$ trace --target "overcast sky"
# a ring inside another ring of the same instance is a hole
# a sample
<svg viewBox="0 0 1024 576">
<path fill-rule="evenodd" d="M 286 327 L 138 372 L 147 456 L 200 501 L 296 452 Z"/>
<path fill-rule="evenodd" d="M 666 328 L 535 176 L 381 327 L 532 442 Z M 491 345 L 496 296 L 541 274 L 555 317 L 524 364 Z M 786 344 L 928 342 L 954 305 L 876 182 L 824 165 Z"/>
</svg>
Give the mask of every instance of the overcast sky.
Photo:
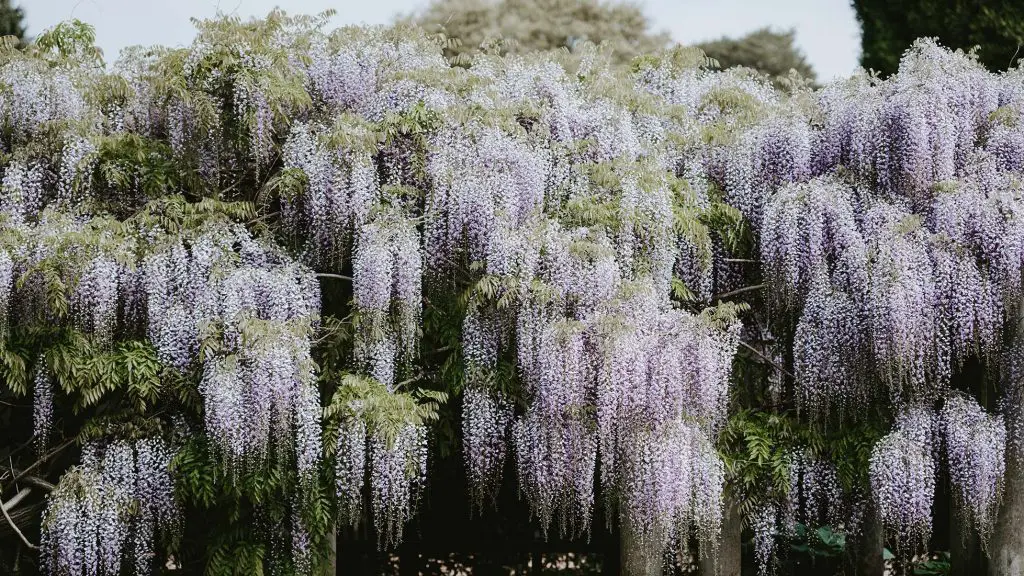
<svg viewBox="0 0 1024 576">
<path fill-rule="evenodd" d="M 424 6 L 428 0 L 14 0 L 25 9 L 28 33 L 32 36 L 62 20 L 74 17 L 95 25 L 98 42 L 110 62 L 123 47 L 139 44 L 188 45 L 194 33 L 189 17 L 212 17 L 219 10 L 244 17 L 263 16 L 278 4 L 284 6 L 289 13 L 316 13 L 329 8 L 338 10 L 333 22 L 339 25 L 361 23 L 376 24 L 389 22 L 395 14 L 413 11 Z M 847 75 L 855 69 L 859 53 L 859 31 L 849 0 L 643 0 L 641 4 L 656 30 L 668 30 L 677 42 L 692 43 L 724 36 L 739 36 L 760 27 L 795 28 L 798 47 L 805 53 L 821 80 Z"/>
</svg>

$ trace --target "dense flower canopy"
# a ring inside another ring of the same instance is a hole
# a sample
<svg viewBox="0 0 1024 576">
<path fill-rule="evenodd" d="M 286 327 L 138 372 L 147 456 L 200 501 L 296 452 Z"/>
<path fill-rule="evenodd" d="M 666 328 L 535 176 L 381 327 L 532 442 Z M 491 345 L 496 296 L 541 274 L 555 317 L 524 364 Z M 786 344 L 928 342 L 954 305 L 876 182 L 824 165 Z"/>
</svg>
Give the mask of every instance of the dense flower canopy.
<svg viewBox="0 0 1024 576">
<path fill-rule="evenodd" d="M 1024 164 L 1024 76 L 989 74 L 970 58 L 923 40 L 907 53 L 901 71 L 885 82 L 861 74 L 816 90 L 782 91 L 742 71 L 710 72 L 699 55 L 680 49 L 638 58 L 628 73 L 591 45 L 571 55 L 479 55 L 466 67 L 451 67 L 438 40 L 413 27 L 324 29 L 325 18 L 291 18 L 277 12 L 260 21 L 202 20 L 191 47 L 128 50 L 108 69 L 92 58 L 85 25 L 63 24 L 27 50 L 0 53 L 0 334 L 26 368 L 9 378 L 12 392 L 33 395 L 32 425 L 39 451 L 84 413 L 82 463 L 66 472 L 49 498 L 43 521 L 43 563 L 51 573 L 115 574 L 129 557 L 170 550 L 188 506 L 211 506 L 215 482 L 253 511 L 279 571 L 309 572 L 321 558 L 326 531 L 371 517 L 380 546 L 397 545 L 430 477 L 432 428 L 450 393 L 459 397 L 462 454 L 473 507 L 483 512 L 511 469 L 540 528 L 583 537 L 592 529 L 597 499 L 646 546 L 661 550 L 695 536 L 707 556 L 717 547 L 733 461 L 728 446 L 741 342 L 792 397 L 797 414 L 816 424 L 864 420 L 873 402 L 890 408 L 896 424 L 875 446 L 859 486 L 820 450 L 795 445 L 785 452 L 779 493 L 757 496 L 737 480 L 732 490 L 760 506 L 749 518 L 763 570 L 780 534 L 800 523 L 858 526 L 869 489 L 885 526 L 913 548 L 930 534 L 936 477 L 944 462 L 964 517 L 985 537 L 997 516 L 1008 444 L 1019 431 L 1021 383 L 1011 377 L 1000 415 L 953 390 L 964 363 L 1021 356 L 1008 348 L 1024 262 L 1024 211 L 1019 172 Z M 732 301 L 759 288 L 758 310 Z M 86 358 L 102 359 L 99 376 L 84 378 Z M 118 535 L 107 545 L 93 540 L 101 528 Z"/>
</svg>

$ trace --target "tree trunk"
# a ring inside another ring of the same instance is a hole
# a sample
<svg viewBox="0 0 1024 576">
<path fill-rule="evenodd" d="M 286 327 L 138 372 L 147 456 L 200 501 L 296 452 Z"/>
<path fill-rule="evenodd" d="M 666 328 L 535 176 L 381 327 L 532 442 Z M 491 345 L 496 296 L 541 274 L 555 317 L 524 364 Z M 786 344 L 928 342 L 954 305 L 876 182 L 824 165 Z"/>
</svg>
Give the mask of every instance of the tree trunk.
<svg viewBox="0 0 1024 576">
<path fill-rule="evenodd" d="M 328 546 L 329 550 L 326 569 L 325 572 L 326 576 L 336 576 L 337 572 L 337 530 L 335 529 L 330 532 L 327 537 Z"/>
<path fill-rule="evenodd" d="M 950 551 L 950 576 L 974 576 L 985 573 L 984 561 L 977 535 L 970 526 L 964 526 L 961 519 L 955 502 L 951 502 L 949 514 L 950 518 L 949 527 Z"/>
<path fill-rule="evenodd" d="M 660 576 L 662 572 L 662 550 L 660 546 L 651 542 L 658 542 L 659 538 L 649 537 L 644 541 L 630 522 L 623 519 L 620 523 L 620 548 L 621 568 L 620 575 L 625 576 Z"/>
<path fill-rule="evenodd" d="M 1018 459 L 1008 455 L 1004 494 L 997 521 L 990 545 L 989 576 L 1024 576 L 1024 472 Z"/>
<path fill-rule="evenodd" d="M 1013 447 L 1007 445 L 1006 466 L 1003 498 L 989 547 L 989 568 L 988 572 L 990 576 L 1024 576 L 1024 463 Z M 1004 387 L 1004 393 L 1011 394 L 1013 408 L 1019 410 L 1023 408 L 1018 404 L 1021 394 L 1020 387 L 1024 386 L 1024 373 L 1008 373 L 1009 380 Z M 1010 353 L 1019 354 L 1019 349 L 1024 346 L 1024 298 L 1021 298 L 1018 306 L 1014 339 L 1011 345 L 1016 349 Z M 1019 435 L 1022 431 L 1011 427 L 1008 431 L 1010 436 Z"/>
<path fill-rule="evenodd" d="M 884 527 L 875 505 L 871 504 L 864 521 L 863 531 L 856 552 L 858 556 L 857 565 L 857 576 L 883 576 L 885 569 L 884 553 L 885 541 Z"/>
<path fill-rule="evenodd" d="M 727 497 L 724 513 L 720 543 L 716 554 L 707 554 L 701 549 L 700 554 L 700 572 L 702 576 L 740 576 L 742 564 L 741 557 L 742 527 L 742 519 L 739 504 L 732 497 Z"/>
</svg>

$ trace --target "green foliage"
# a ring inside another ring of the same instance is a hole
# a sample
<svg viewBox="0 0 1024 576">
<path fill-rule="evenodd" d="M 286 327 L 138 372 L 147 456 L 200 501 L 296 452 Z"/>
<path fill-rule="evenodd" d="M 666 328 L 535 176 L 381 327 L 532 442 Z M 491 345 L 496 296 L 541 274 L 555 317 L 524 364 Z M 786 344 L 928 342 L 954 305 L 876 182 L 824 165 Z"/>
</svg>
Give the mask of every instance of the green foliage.
<svg viewBox="0 0 1024 576">
<path fill-rule="evenodd" d="M 179 499 L 189 507 L 189 517 L 201 519 L 188 526 L 178 547 L 185 570 L 203 569 L 210 575 L 295 574 L 288 552 L 290 543 L 271 539 L 269 549 L 266 535 L 274 533 L 274 526 L 291 525 L 293 512 L 300 515 L 315 545 L 314 554 L 321 559 L 326 553 L 324 537 L 329 531 L 336 513 L 331 502 L 331 480 L 326 475 L 306 481 L 298 488 L 299 480 L 291 463 L 267 461 L 257 466 L 248 465 L 223 467 L 224 461 L 210 442 L 198 434 L 185 440 L 172 462 L 172 467 L 176 477 Z M 200 557 L 189 557 L 197 550 L 203 551 Z M 295 501 L 289 496 L 297 491 L 299 496 Z"/>
<path fill-rule="evenodd" d="M 823 526 L 813 529 L 801 523 L 797 523 L 794 528 L 794 534 L 790 543 L 790 549 L 796 554 L 809 556 L 812 561 L 819 558 L 836 558 L 842 555 L 846 549 L 846 535 L 841 532 L 834 532 L 831 527 Z"/>
<path fill-rule="evenodd" d="M 742 506 L 745 516 L 755 509 L 763 500 L 757 499 L 787 494 L 789 486 L 790 457 L 792 449 L 800 443 L 802 437 L 796 427 L 800 425 L 787 415 L 743 409 L 732 416 L 720 435 L 720 454 L 723 458 L 730 486 L 736 493 L 746 495 Z"/>
<path fill-rule="evenodd" d="M 861 64 L 864 68 L 877 71 L 885 76 L 896 72 L 902 55 L 917 38 L 926 37 L 938 38 L 939 42 L 948 47 L 968 51 L 977 46 L 978 59 L 991 70 L 1003 70 L 1011 67 L 1024 56 L 1021 52 L 1024 45 L 1024 4 L 1014 0 L 853 0 L 853 6 L 862 30 L 862 47 Z"/>
<path fill-rule="evenodd" d="M 355 374 L 344 373 L 338 375 L 338 383 L 335 393 L 323 413 L 325 419 L 336 421 L 348 418 L 358 418 L 366 423 L 368 432 L 382 435 L 390 444 L 407 423 L 418 425 L 434 422 L 438 419 L 439 406 L 447 400 L 447 392 L 416 387 L 409 392 L 389 392 L 385 386 L 372 378 Z M 398 388 L 408 387 L 415 380 L 399 382 Z"/>
<path fill-rule="evenodd" d="M 94 27 L 79 20 L 73 19 L 60 23 L 39 35 L 29 48 L 29 52 L 42 58 L 53 65 L 72 63 L 79 65 L 86 64 L 99 67 L 103 65 L 103 57 L 102 50 L 95 45 L 95 31 Z"/>
<path fill-rule="evenodd" d="M 950 574 L 952 569 L 950 556 L 950 552 L 942 551 L 928 558 L 916 563 L 913 568 L 913 576 L 946 576 Z"/>
<path fill-rule="evenodd" d="M 802 421 L 791 411 L 775 412 L 741 407 L 729 420 L 719 438 L 719 452 L 726 466 L 727 478 L 734 493 L 744 496 L 742 507 L 745 514 L 751 512 L 767 499 L 779 497 L 788 493 L 790 482 L 790 465 L 793 454 L 806 450 L 813 457 L 826 459 L 835 465 L 842 488 L 849 493 L 866 490 L 868 486 L 868 465 L 873 445 L 886 432 L 878 426 L 866 423 L 826 429 L 815 428 Z"/>
<path fill-rule="evenodd" d="M 201 180 L 193 173 L 181 171 L 179 166 L 172 160 L 173 156 L 165 143 L 150 139 L 131 133 L 123 133 L 99 138 L 96 144 L 97 150 L 94 154 L 96 164 L 93 175 L 96 186 L 91 187 L 105 207 L 113 214 L 131 213 L 146 201 L 177 194 L 186 189 L 196 195 L 202 194 Z"/>
<path fill-rule="evenodd" d="M 156 404 L 162 391 L 161 376 L 163 369 L 151 344 L 135 340 L 128 340 L 106 347 L 74 329 L 45 326 L 15 327 L 11 335 L 11 348 L 4 349 L 1 355 L 7 388 L 14 394 L 20 396 L 28 393 L 28 377 L 37 371 L 45 370 L 54 377 L 59 388 L 73 400 L 72 409 L 76 414 L 114 397 L 118 398 L 125 408 L 129 408 L 140 414 L 146 412 Z M 36 358 L 41 354 L 46 365 L 36 365 Z"/>
<path fill-rule="evenodd" d="M 244 222 L 256 217 L 254 205 L 246 201 L 224 201 L 206 197 L 196 202 L 190 202 L 182 195 L 170 195 L 153 200 L 132 216 L 124 221 L 124 230 L 147 229 L 155 225 L 170 234 L 200 229 L 206 223 L 226 220 Z"/>
<path fill-rule="evenodd" d="M 803 54 L 795 45 L 795 30 L 775 31 L 769 28 L 761 28 L 736 39 L 724 37 L 719 39 L 698 44 L 697 47 L 705 53 L 707 57 L 716 61 L 722 69 L 739 66 L 753 69 L 766 76 L 779 86 L 793 69 L 802 77 L 811 81 L 816 79 L 815 73 Z"/>
</svg>

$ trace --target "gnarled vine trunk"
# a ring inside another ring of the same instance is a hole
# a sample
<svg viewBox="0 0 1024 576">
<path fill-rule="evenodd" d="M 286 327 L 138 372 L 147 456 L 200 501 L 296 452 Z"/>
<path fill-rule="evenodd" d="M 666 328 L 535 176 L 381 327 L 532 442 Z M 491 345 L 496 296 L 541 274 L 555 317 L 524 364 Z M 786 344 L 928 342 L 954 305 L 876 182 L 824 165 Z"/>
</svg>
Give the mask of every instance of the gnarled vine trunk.
<svg viewBox="0 0 1024 576">
<path fill-rule="evenodd" d="M 662 572 L 662 548 L 656 544 L 657 538 L 648 538 L 646 542 L 640 537 L 635 527 L 629 521 L 622 519 L 620 529 L 620 575 L 625 576 L 660 576 Z"/>
<path fill-rule="evenodd" d="M 739 503 L 733 498 L 727 497 L 724 513 L 720 543 L 717 554 L 705 556 L 702 551 L 700 561 L 700 572 L 702 576 L 740 576 L 742 564 L 741 557 L 742 529 L 742 518 Z"/>
<path fill-rule="evenodd" d="M 336 576 L 337 572 L 337 529 L 335 528 L 327 535 L 328 551 L 328 557 L 325 576 Z"/>
<path fill-rule="evenodd" d="M 1024 475 L 1019 460 L 1011 457 L 1008 462 L 1004 494 L 999 516 L 989 548 L 989 576 L 1024 576 Z"/>
<path fill-rule="evenodd" d="M 859 576 L 883 576 L 885 572 L 884 550 L 885 542 L 884 526 L 878 513 L 876 505 L 872 503 L 864 521 L 864 527 L 855 552 L 858 557 L 856 563 L 857 569 L 855 573 Z"/>
<path fill-rule="evenodd" d="M 990 576 L 1024 576 L 1024 465 L 1014 449 L 1008 449 L 1003 498 L 994 532 L 989 545 L 989 568 L 988 572 Z M 1024 346 L 1024 297 L 1018 304 L 1014 346 L 1019 347 Z M 1008 386 L 1022 386 L 1023 382 L 1008 382 Z M 1022 430 L 1016 430 L 1011 427 L 1008 434 L 1020 434 Z M 1010 374 L 1010 378 L 1021 378 L 1022 374 Z"/>
<path fill-rule="evenodd" d="M 985 570 L 984 558 L 975 531 L 969 526 L 963 526 L 964 520 L 959 517 L 955 502 L 951 502 L 950 511 L 949 533 L 950 547 L 950 576 L 972 576 L 982 574 Z"/>
</svg>

